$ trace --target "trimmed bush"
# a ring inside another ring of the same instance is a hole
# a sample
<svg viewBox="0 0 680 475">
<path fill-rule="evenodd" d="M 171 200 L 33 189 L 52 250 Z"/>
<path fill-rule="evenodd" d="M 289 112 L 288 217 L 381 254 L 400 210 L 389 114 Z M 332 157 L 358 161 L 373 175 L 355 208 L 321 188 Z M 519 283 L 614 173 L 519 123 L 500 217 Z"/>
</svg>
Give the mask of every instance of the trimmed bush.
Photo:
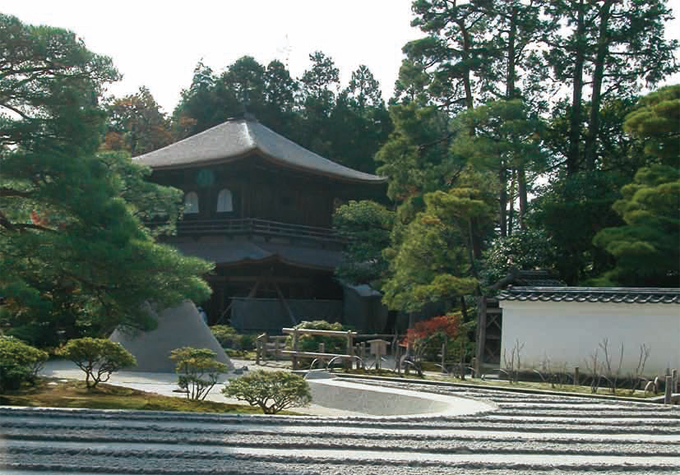
<svg viewBox="0 0 680 475">
<path fill-rule="evenodd" d="M 223 390 L 223 395 L 248 402 L 252 406 L 259 406 L 264 414 L 275 414 L 289 407 L 301 407 L 309 405 L 312 399 L 309 384 L 301 376 L 285 371 L 270 372 L 262 370 L 258 370 L 232 381 Z"/>
<path fill-rule="evenodd" d="M 236 330 L 233 327 L 225 325 L 215 325 L 210 328 L 211 332 L 221 346 L 231 348 L 233 344 L 234 338 L 237 334 Z"/>
<path fill-rule="evenodd" d="M 227 365 L 215 359 L 216 353 L 208 349 L 201 349 L 189 347 L 182 347 L 172 351 L 170 357 L 176 366 L 176 371 L 179 376 L 179 387 L 186 392 L 187 398 L 194 400 L 204 400 L 217 382 L 219 375 L 227 371 Z"/>
<path fill-rule="evenodd" d="M 112 373 L 124 368 L 137 365 L 135 357 L 124 348 L 121 344 L 113 342 L 107 339 L 85 337 L 71 340 L 64 346 L 57 350 L 57 354 L 72 361 L 85 372 L 86 376 L 85 382 L 88 390 L 96 387 L 99 383 L 108 381 Z"/>
<path fill-rule="evenodd" d="M 236 330 L 232 327 L 224 325 L 215 325 L 210 328 L 213 335 L 223 348 L 236 351 L 234 352 L 245 352 L 254 350 L 255 347 L 256 335 L 246 334 L 237 334 Z"/>
<path fill-rule="evenodd" d="M 48 353 L 28 345 L 12 337 L 2 337 L 0 340 L 0 392 L 18 389 L 24 383 L 34 383 L 38 373 L 43 364 L 48 358 Z"/>
</svg>

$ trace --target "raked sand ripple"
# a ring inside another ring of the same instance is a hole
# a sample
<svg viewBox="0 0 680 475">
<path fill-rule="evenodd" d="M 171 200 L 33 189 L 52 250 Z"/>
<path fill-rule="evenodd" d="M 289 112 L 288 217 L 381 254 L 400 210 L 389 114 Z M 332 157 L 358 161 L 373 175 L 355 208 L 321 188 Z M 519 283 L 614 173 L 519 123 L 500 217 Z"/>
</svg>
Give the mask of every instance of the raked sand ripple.
<svg viewBox="0 0 680 475">
<path fill-rule="evenodd" d="M 378 386 L 384 395 L 375 401 L 388 400 L 395 394 L 414 399 L 406 406 L 431 405 L 423 411 L 401 417 L 375 402 L 358 402 L 364 392 L 344 393 L 342 406 L 372 408 L 373 415 L 339 417 L 228 416 L 145 412 L 0 408 L 0 473 L 22 475 L 41 473 L 118 474 L 378 474 L 495 474 L 499 475 L 558 474 L 680 474 L 680 408 L 650 404 L 574 397 L 521 394 L 455 386 L 438 386 L 399 382 L 351 381 L 361 392 Z M 331 386 L 322 389 L 332 395 Z"/>
</svg>

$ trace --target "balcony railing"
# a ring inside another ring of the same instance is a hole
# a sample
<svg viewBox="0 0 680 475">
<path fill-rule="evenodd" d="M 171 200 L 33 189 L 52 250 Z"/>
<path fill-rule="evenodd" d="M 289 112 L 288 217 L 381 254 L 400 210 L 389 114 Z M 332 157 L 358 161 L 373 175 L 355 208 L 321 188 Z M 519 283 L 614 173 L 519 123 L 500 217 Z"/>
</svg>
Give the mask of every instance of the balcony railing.
<svg viewBox="0 0 680 475">
<path fill-rule="evenodd" d="M 332 229 L 327 228 L 285 223 L 255 218 L 247 218 L 245 219 L 189 220 L 179 222 L 177 226 L 178 235 L 195 235 L 199 234 L 228 235 L 258 235 L 270 237 L 283 237 L 293 239 L 303 239 L 337 243 L 342 243 L 346 241 Z"/>
</svg>

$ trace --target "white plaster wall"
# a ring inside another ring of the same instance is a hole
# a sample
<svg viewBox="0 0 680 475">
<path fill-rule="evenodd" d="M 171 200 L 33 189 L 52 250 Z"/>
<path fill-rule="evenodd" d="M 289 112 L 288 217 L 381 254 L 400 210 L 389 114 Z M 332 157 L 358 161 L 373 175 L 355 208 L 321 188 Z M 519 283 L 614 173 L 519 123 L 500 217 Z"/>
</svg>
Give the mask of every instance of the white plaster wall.
<svg viewBox="0 0 680 475">
<path fill-rule="evenodd" d="M 625 345 L 622 375 L 637 367 L 641 344 L 646 344 L 651 351 L 644 370 L 648 376 L 664 374 L 667 367 L 680 369 L 680 306 L 673 304 L 633 304 L 500 301 L 500 305 L 503 309 L 503 322 L 501 348 L 501 367 L 506 366 L 502 355 L 509 354 L 517 341 L 524 345 L 521 354 L 523 368 L 539 368 L 549 358 L 551 365 L 566 365 L 568 371 L 579 365 L 582 372 L 586 371 L 586 359 L 598 348 L 598 344 L 607 338 L 612 356 L 612 365 L 618 365 L 621 344 Z M 599 353 L 601 360 L 603 352 L 600 348 Z"/>
</svg>

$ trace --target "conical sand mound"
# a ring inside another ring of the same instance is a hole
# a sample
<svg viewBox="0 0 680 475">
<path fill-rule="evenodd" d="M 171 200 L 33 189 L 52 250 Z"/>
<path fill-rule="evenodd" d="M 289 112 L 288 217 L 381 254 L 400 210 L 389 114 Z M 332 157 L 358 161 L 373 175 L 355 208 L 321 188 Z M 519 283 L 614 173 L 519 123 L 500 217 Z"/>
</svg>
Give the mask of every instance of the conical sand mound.
<svg viewBox="0 0 680 475">
<path fill-rule="evenodd" d="M 155 330 L 148 332 L 132 332 L 115 330 L 109 340 L 120 343 L 137 358 L 137 366 L 131 369 L 136 371 L 149 372 L 174 372 L 175 368 L 169 357 L 172 350 L 182 347 L 206 348 L 215 352 L 217 360 L 226 364 L 232 370 L 233 365 L 221 346 L 212 334 L 209 328 L 202 320 L 194 304 L 189 300 L 177 307 L 165 310 L 158 315 L 158 326 Z"/>
</svg>

